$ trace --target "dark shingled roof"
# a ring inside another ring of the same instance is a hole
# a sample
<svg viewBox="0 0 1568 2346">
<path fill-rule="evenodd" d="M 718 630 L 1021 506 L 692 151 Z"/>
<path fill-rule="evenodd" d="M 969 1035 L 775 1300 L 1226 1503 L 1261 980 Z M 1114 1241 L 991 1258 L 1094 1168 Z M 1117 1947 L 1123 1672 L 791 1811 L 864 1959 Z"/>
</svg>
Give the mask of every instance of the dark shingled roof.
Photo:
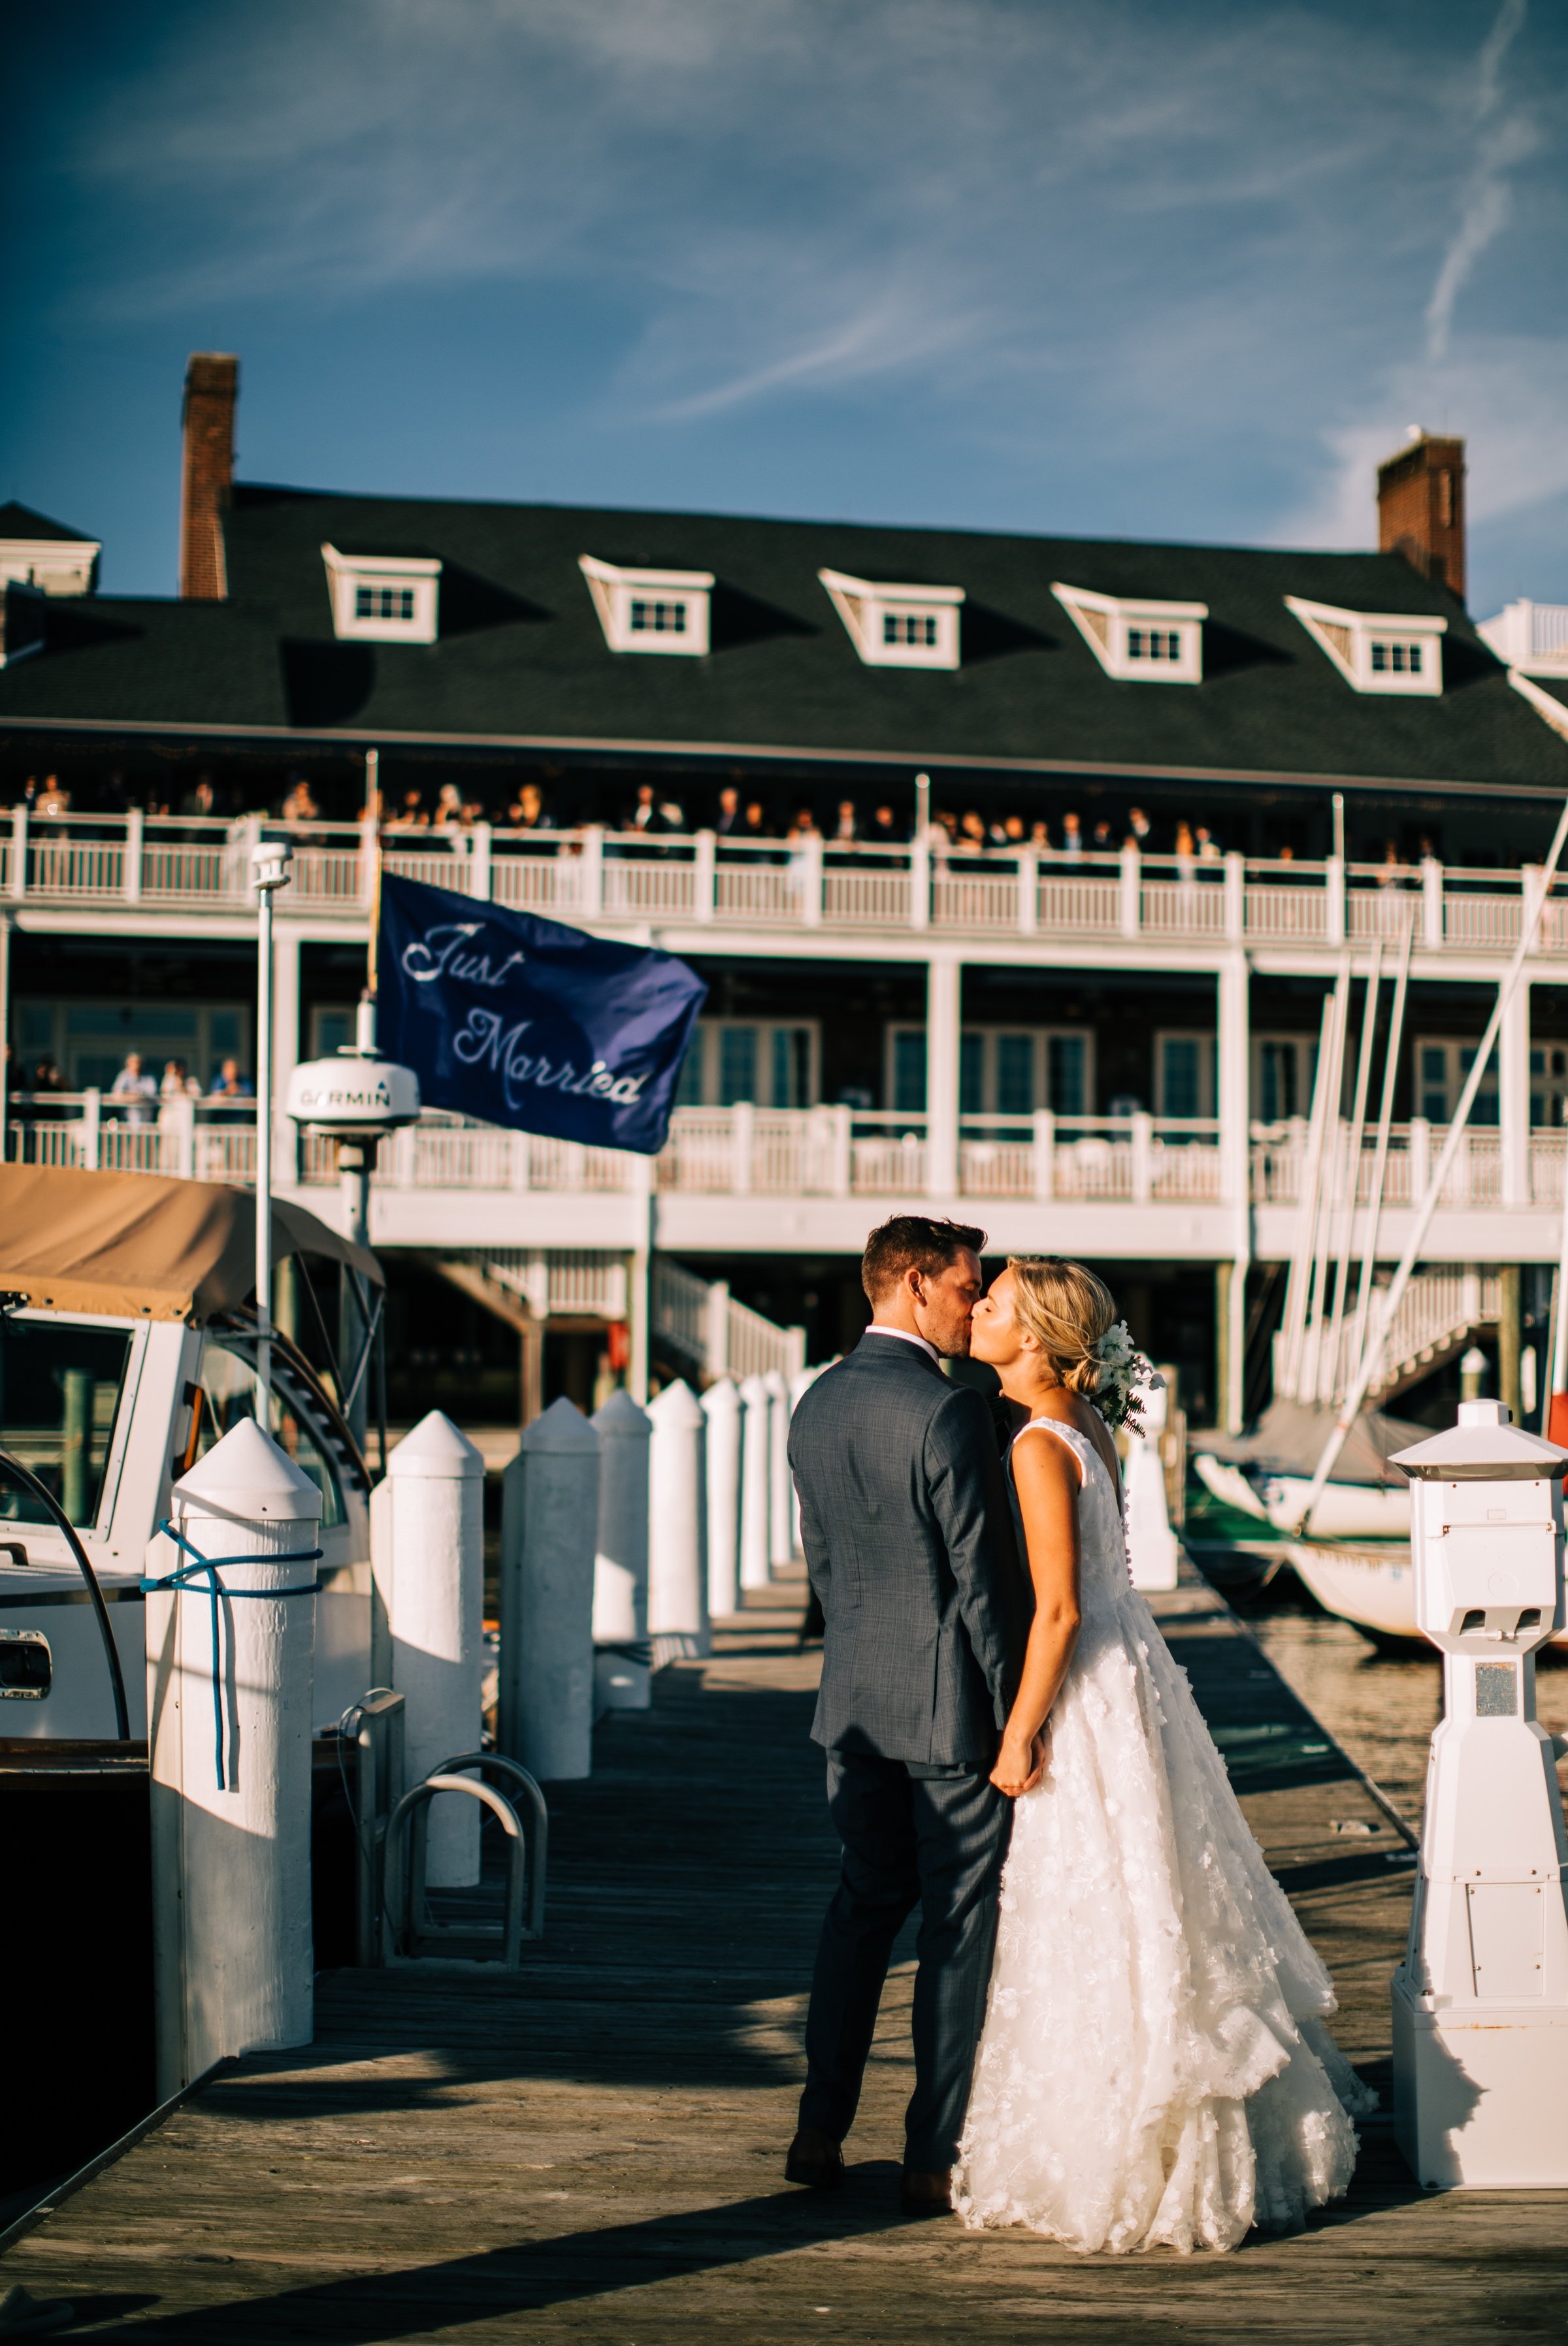
<svg viewBox="0 0 1568 2346">
<path fill-rule="evenodd" d="M 0 539 L 73 542 L 87 544 L 97 543 L 84 533 L 52 520 L 15 501 L 9 501 L 0 505 Z"/>
<path fill-rule="evenodd" d="M 26 719 L 291 730 L 307 736 L 665 746 L 689 751 L 748 747 L 905 763 L 1030 764 L 1048 770 L 1333 777 L 1502 789 L 1564 787 L 1568 746 L 1517 693 L 1455 597 L 1392 556 L 1077 540 L 736 517 L 364 497 L 240 484 L 225 522 L 230 599 L 226 605 L 89 598 L 52 603 L 48 651 L 0 675 L 0 723 Z M 962 667 L 956 672 L 864 667 L 816 576 L 824 566 L 873 580 L 962 586 Z M 1448 621 L 1441 699 L 1357 694 L 1284 606 L 1286 594 L 1367 611 L 1441 614 Z M 1116 596 L 1207 602 L 1203 683 L 1196 687 L 1107 678 L 1050 589 L 1053 579 Z M 620 566 L 713 571 L 713 651 L 703 658 L 616 655 L 607 649 L 577 560 L 585 552 Z M 441 641 L 428 646 L 335 641 L 321 547 L 441 556 Z"/>
</svg>

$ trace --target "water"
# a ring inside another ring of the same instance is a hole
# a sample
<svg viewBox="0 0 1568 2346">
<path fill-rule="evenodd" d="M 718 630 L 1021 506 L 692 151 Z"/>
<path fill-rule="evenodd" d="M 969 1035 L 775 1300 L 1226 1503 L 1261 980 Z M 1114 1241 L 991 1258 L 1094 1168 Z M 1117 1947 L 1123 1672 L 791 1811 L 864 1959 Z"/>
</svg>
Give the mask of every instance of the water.
<svg viewBox="0 0 1568 2346">
<path fill-rule="evenodd" d="M 1239 1606 L 1275 1667 L 1324 1727 L 1415 1826 L 1422 1820 L 1427 1748 L 1441 1711 L 1441 1667 L 1435 1649 L 1416 1650 L 1409 1658 L 1388 1657 L 1372 1648 L 1349 1623 L 1318 1610 L 1286 1569 L 1268 1592 Z M 1561 1647 L 1537 1667 L 1537 1711 L 1543 1725 L 1553 1732 L 1568 1732 L 1568 1650 Z"/>
</svg>

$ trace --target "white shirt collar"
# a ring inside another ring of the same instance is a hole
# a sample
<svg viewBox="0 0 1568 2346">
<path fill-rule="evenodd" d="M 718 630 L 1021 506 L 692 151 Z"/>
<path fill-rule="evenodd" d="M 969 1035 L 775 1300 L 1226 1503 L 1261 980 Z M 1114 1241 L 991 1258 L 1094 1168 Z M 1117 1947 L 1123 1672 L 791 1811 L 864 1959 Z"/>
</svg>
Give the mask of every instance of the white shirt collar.
<svg viewBox="0 0 1568 2346">
<path fill-rule="evenodd" d="M 940 1366 L 941 1357 L 934 1347 L 926 1340 L 916 1333 L 883 1324 L 872 1323 L 863 1333 L 889 1337 L 911 1344 L 923 1351 L 933 1362 Z"/>
</svg>

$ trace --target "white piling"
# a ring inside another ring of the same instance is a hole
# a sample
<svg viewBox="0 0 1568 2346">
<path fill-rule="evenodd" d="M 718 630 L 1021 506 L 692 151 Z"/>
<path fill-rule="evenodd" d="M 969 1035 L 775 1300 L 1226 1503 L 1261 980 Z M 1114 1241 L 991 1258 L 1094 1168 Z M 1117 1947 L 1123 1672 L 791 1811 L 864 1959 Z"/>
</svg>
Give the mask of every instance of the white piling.
<svg viewBox="0 0 1568 2346">
<path fill-rule="evenodd" d="M 707 1423 L 708 1548 L 708 1608 L 710 1620 L 733 1616 L 738 1605 L 743 1407 L 736 1383 L 727 1377 L 718 1380 L 702 1396 L 701 1405 Z"/>
<path fill-rule="evenodd" d="M 1175 1590 L 1178 1581 L 1178 1545 L 1169 1520 L 1165 1473 L 1159 1444 L 1166 1419 L 1166 1394 L 1164 1388 L 1154 1388 L 1142 1393 L 1143 1432 L 1127 1427 L 1127 1455 L 1124 1470 L 1128 1559 L 1134 1586 L 1146 1592 Z"/>
<path fill-rule="evenodd" d="M 647 1415 L 652 1423 L 648 1519 L 649 1563 L 647 1621 L 655 1670 L 671 1660 L 703 1656 L 712 1650 L 708 1596 L 707 1497 L 704 1469 L 708 1422 L 702 1405 L 685 1382 L 677 1379 L 649 1402 Z"/>
<path fill-rule="evenodd" d="M 591 1420 L 600 1437 L 598 1543 L 596 1563 L 593 1626 L 596 1652 L 596 1710 L 647 1708 L 650 1701 L 650 1671 L 647 1652 L 650 1447 L 653 1429 L 647 1413 L 623 1390 L 617 1390 Z"/>
<path fill-rule="evenodd" d="M 594 1678 L 593 1620 L 600 1446 L 598 1432 L 563 1397 L 528 1426 L 504 1476 L 498 1748 L 543 1781 L 584 1778 L 591 1772 Z"/>
<path fill-rule="evenodd" d="M 823 1372 L 821 1366 L 801 1368 L 789 1380 L 789 1387 L 791 1422 L 794 1413 L 805 1393 Z M 789 1476 L 793 1556 L 803 1558 L 804 1551 L 801 1537 L 799 1499 L 791 1473 Z M 788 1473 L 788 1449 L 786 1444 L 786 1469 Z"/>
<path fill-rule="evenodd" d="M 412 1786 L 450 1758 L 478 1749 L 482 1734 L 484 1456 L 443 1412 L 432 1411 L 390 1454 L 387 1474 L 388 1497 L 372 1525 L 372 1569 L 385 1603 L 391 1637 L 392 1688 L 404 1696 L 405 1772 Z M 433 1803 L 429 1821 L 427 1880 L 432 1887 L 470 1886 L 480 1881 L 480 1804 L 469 1799 L 445 1794 Z"/>
<path fill-rule="evenodd" d="M 779 1370 L 766 1372 L 763 1381 L 769 1392 L 769 1563 L 776 1568 L 789 1566 L 795 1554 L 792 1481 L 789 1465 L 788 1445 L 792 1404 L 789 1384 Z"/>
<path fill-rule="evenodd" d="M 742 1591 L 770 1586 L 771 1515 L 771 1395 L 764 1379 L 758 1374 L 745 1379 L 738 1391 L 744 1412 L 741 1466 L 739 1582 Z"/>
<path fill-rule="evenodd" d="M 209 1575 L 148 1596 L 147 1638 L 150 1749 L 158 2092 L 165 2099 L 226 2055 L 308 2044 L 313 2026 L 311 1881 L 311 1732 L 315 1560 L 293 1560 L 317 1548 L 321 1492 L 255 1421 L 245 1418 L 173 1487 L 173 1524 L 191 1550 L 215 1560 L 219 1588 L 216 1657 Z M 196 1559 L 162 1534 L 148 1548 L 147 1577 L 163 1580 Z"/>
</svg>

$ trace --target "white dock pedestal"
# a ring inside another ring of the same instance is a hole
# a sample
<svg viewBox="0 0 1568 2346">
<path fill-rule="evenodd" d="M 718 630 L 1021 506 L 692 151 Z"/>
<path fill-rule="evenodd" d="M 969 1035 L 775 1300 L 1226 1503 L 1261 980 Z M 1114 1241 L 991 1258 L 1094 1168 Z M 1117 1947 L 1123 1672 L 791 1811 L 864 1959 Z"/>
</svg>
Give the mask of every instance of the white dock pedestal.
<svg viewBox="0 0 1568 2346">
<path fill-rule="evenodd" d="M 405 1770 L 411 1786 L 451 1757 L 478 1749 L 482 1734 L 483 1628 L 483 1455 L 443 1413 L 433 1410 L 392 1453 L 389 1458 L 385 1498 L 372 1518 L 372 1559 L 377 1587 L 383 1590 L 392 1649 L 392 1686 L 404 1696 Z M 480 1879 L 480 1807 L 473 1800 L 445 1794 L 433 1803 L 428 1825 L 427 1880 L 432 1887 L 472 1886 Z"/>
<path fill-rule="evenodd" d="M 649 1402 L 647 1415 L 653 1425 L 649 1487 L 649 1556 L 648 1628 L 655 1670 L 672 1660 L 704 1656 L 712 1649 L 708 1599 L 707 1496 L 704 1470 L 708 1421 L 701 1403 L 683 1380 L 676 1380 Z"/>
<path fill-rule="evenodd" d="M 212 1576 L 198 1570 L 178 1587 L 148 1590 L 147 1614 L 158 2093 L 166 2099 L 224 2055 L 309 2044 L 313 2029 L 311 1845 L 312 1678 L 320 1490 L 254 1420 L 242 1419 L 173 1488 L 173 1524 L 189 1548 L 217 1563 L 216 1653 Z M 160 1534 L 147 1550 L 149 1581 L 188 1571 L 197 1559 Z"/>
<path fill-rule="evenodd" d="M 504 1476 L 498 1748 L 542 1781 L 585 1778 L 591 1773 L 594 1704 L 593 1618 L 598 1504 L 599 1435 L 568 1400 L 562 1398 L 528 1426 Z"/>
<path fill-rule="evenodd" d="M 623 1390 L 614 1392 L 590 1421 L 600 1437 L 599 1507 L 593 1625 L 596 1651 L 596 1710 L 647 1709 L 651 1698 L 648 1647 L 649 1494 L 651 1423 L 644 1410 Z"/>
<path fill-rule="evenodd" d="M 743 1429 L 744 1407 L 735 1382 L 728 1377 L 718 1380 L 702 1397 L 701 1404 L 707 1423 L 708 1540 L 708 1607 L 710 1619 L 731 1617 L 738 1607 Z"/>
<path fill-rule="evenodd" d="M 772 1396 L 764 1377 L 754 1375 L 745 1380 L 738 1390 L 744 1413 L 742 1440 L 739 1576 L 740 1590 L 766 1589 L 771 1585 L 771 1438 Z"/>
<path fill-rule="evenodd" d="M 1166 1393 L 1163 1386 L 1142 1391 L 1143 1431 L 1126 1427 L 1127 1454 L 1125 1468 L 1128 1560 L 1134 1586 L 1142 1592 L 1167 1592 L 1178 1586 L 1179 1547 L 1169 1520 L 1165 1473 L 1158 1444 L 1166 1422 Z"/>
<path fill-rule="evenodd" d="M 793 1561 L 795 1551 L 793 1494 L 788 1448 L 792 1403 L 789 1387 L 780 1372 L 770 1369 L 762 1379 L 769 1392 L 769 1563 L 774 1568 L 786 1567 Z"/>
</svg>

